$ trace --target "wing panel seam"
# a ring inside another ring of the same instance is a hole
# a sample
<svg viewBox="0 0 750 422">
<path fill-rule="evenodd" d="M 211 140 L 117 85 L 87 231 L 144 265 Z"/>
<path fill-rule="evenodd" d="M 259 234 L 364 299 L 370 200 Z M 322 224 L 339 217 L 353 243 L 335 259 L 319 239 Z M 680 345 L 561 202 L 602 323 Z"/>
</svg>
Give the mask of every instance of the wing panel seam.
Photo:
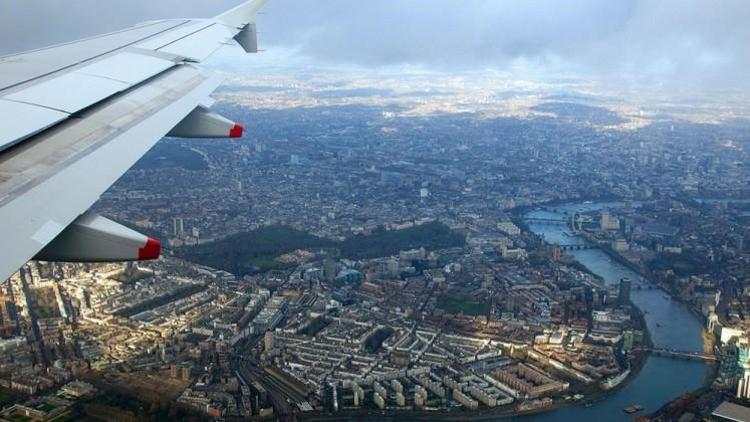
<svg viewBox="0 0 750 422">
<path fill-rule="evenodd" d="M 165 33 L 173 30 L 190 22 L 191 21 L 184 21 L 184 22 L 164 30 L 125 44 L 121 45 L 116 48 L 106 51 L 102 53 L 68 65 L 47 73 L 35 76 L 35 77 L 10 85 L 4 87 L 0 92 L 6 91 L 15 87 L 23 85 L 46 77 L 75 67 L 110 54 L 116 51 L 125 49 L 143 42 L 155 36 L 161 35 Z M 69 44 L 73 44 L 76 42 L 68 43 Z"/>
</svg>

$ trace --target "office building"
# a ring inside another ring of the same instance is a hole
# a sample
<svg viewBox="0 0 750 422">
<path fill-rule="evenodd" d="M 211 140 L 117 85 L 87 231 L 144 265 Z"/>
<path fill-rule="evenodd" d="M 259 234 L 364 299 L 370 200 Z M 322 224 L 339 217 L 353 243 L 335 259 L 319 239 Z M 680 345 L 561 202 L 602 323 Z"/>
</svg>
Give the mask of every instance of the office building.
<svg viewBox="0 0 750 422">
<path fill-rule="evenodd" d="M 619 306 L 628 306 L 630 302 L 630 294 L 632 282 L 629 278 L 622 278 L 619 285 L 618 302 Z"/>
</svg>

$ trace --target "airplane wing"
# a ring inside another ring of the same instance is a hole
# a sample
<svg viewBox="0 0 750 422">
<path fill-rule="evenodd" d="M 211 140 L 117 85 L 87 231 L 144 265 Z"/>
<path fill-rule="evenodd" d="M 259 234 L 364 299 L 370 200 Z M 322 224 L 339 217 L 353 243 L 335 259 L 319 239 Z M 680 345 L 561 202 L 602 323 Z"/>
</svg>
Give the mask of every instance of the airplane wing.
<svg viewBox="0 0 750 422">
<path fill-rule="evenodd" d="M 256 15 L 268 0 L 252 0 L 211 19 L 184 19 L 152 21 L 127 29 L 74 42 L 0 58 L 0 281 L 9 277 L 30 259 L 77 262 L 120 261 L 159 258 L 160 243 L 103 217 L 87 211 L 105 191 L 163 136 L 211 138 L 242 136 L 242 126 L 209 111 L 210 95 L 221 81 L 196 65 L 228 42 L 236 41 L 247 52 L 257 52 Z"/>
</svg>

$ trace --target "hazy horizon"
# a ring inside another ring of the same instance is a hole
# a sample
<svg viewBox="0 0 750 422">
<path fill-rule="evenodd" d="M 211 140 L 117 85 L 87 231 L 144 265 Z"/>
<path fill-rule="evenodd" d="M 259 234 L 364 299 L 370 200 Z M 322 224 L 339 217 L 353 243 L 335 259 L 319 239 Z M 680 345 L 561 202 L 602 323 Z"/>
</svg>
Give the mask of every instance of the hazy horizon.
<svg viewBox="0 0 750 422">
<path fill-rule="evenodd" d="M 746 48 L 750 30 L 746 22 L 750 14 L 750 3 L 737 0 L 716 3 L 705 0 L 647 2 L 640 0 L 606 3 L 590 0 L 563 2 L 540 0 L 527 2 L 486 0 L 472 0 L 461 4 L 448 0 L 353 2 L 342 0 L 271 0 L 259 18 L 260 39 L 264 54 L 233 59 L 256 70 L 284 67 L 317 66 L 335 69 L 352 68 L 378 72 L 393 68 L 445 73 L 499 72 L 541 81 L 569 78 L 598 83 L 602 86 L 640 90 L 704 94 L 722 91 L 746 94 L 750 84 L 744 73 L 750 66 L 750 49 Z M 204 1 L 110 1 L 105 8 L 92 0 L 79 0 L 65 3 L 46 0 L 32 0 L 23 2 L 3 2 L 0 8 L 0 54 L 10 54 L 122 28 L 150 19 L 212 16 L 241 2 L 236 0 Z"/>
</svg>

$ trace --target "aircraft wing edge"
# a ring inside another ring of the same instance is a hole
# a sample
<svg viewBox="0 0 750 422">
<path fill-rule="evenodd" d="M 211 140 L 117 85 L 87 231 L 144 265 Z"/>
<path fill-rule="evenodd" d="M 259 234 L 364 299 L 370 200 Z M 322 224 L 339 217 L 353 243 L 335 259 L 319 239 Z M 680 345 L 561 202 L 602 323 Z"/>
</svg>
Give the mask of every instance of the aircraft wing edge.
<svg viewBox="0 0 750 422">
<path fill-rule="evenodd" d="M 16 197 L 0 206 L 0 236 L 3 240 L 0 250 L 0 281 L 8 278 L 30 259 L 36 255 L 59 235 L 85 211 L 93 205 L 103 193 L 164 136 L 186 117 L 214 91 L 221 81 L 194 68 L 196 74 L 203 73 L 202 81 L 187 92 L 183 96 L 114 137 L 78 160 L 66 166 Z"/>
<path fill-rule="evenodd" d="M 246 26 L 246 25 L 255 23 L 257 15 L 262 8 L 266 5 L 269 0 L 250 0 L 234 8 L 215 17 L 214 20 L 234 27 L 240 29 Z"/>
</svg>

